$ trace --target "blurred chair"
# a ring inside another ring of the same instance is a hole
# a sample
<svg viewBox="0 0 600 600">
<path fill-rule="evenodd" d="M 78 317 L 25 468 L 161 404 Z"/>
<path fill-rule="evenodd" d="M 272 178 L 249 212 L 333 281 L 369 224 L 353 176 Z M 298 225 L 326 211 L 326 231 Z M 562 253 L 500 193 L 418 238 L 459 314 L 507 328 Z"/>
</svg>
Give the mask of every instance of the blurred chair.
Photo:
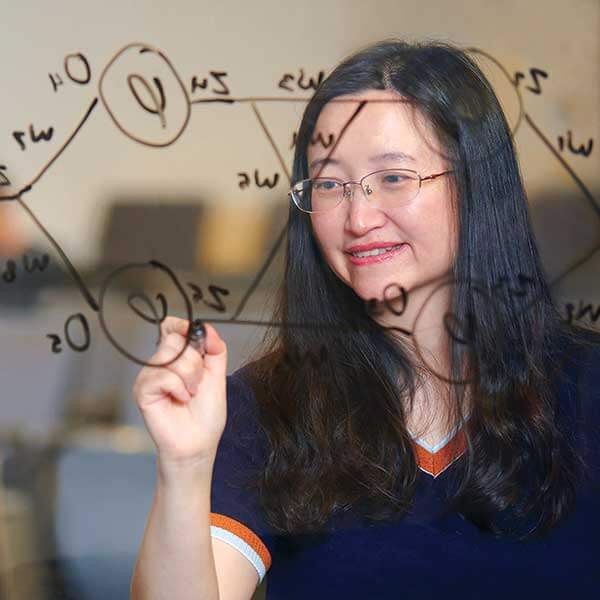
<svg viewBox="0 0 600 600">
<path fill-rule="evenodd" d="M 202 205 L 197 199 L 176 203 L 150 202 L 134 198 L 116 198 L 106 220 L 102 243 L 102 252 L 99 264 L 113 269 L 128 263 L 146 262 L 151 259 L 159 260 L 174 269 L 194 270 L 196 266 L 196 257 L 197 233 L 202 214 Z"/>
<path fill-rule="evenodd" d="M 165 202 L 165 198 L 132 197 L 116 197 L 106 218 L 98 267 L 113 269 L 128 263 L 146 262 L 152 259 L 160 261 L 177 272 L 196 272 L 232 280 L 237 278 L 246 279 L 258 270 L 273 239 L 273 232 L 282 228 L 282 206 L 258 201 L 233 205 L 229 203 L 206 203 L 196 197 L 182 198 L 175 202 Z"/>
</svg>

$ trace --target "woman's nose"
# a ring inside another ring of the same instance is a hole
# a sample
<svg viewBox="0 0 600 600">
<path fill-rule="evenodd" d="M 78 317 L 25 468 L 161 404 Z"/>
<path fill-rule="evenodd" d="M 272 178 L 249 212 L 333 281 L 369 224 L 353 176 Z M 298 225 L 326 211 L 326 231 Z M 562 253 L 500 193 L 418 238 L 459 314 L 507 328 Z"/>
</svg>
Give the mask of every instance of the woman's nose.
<svg viewBox="0 0 600 600">
<path fill-rule="evenodd" d="M 344 201 L 348 201 L 352 205 L 357 204 L 359 201 L 370 206 L 374 206 L 374 196 L 372 196 L 372 190 L 368 183 L 364 184 L 355 181 L 345 182 L 343 190 Z M 356 189 L 360 187 L 360 190 Z"/>
<path fill-rule="evenodd" d="M 362 186 L 357 182 L 351 182 L 344 187 L 344 201 L 348 201 L 347 214 L 347 227 L 354 233 L 360 235 L 372 228 L 382 224 L 385 218 L 382 212 L 372 201 L 371 189 L 367 186 Z M 353 185 L 358 185 L 361 189 L 356 191 Z"/>
<path fill-rule="evenodd" d="M 364 187 L 360 182 L 352 182 L 345 182 L 343 190 L 344 199 L 348 200 L 352 202 L 354 198 L 354 188 L 351 186 L 359 186 L 365 197 L 368 201 L 370 195 L 372 191 L 369 185 L 367 183 Z"/>
</svg>

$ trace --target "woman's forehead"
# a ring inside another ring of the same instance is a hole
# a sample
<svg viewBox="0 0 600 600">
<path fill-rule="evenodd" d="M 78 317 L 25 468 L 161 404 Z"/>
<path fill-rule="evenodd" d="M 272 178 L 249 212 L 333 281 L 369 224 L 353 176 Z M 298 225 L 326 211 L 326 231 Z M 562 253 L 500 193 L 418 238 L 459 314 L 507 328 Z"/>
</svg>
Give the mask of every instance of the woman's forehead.
<svg viewBox="0 0 600 600">
<path fill-rule="evenodd" d="M 321 111 L 312 136 L 313 143 L 309 144 L 307 155 L 309 164 L 329 156 L 332 158 L 347 155 L 351 157 L 376 156 L 392 159 L 397 155 L 403 154 L 417 162 L 421 162 L 438 149 L 432 126 L 416 107 L 398 94 L 388 90 L 371 90 L 350 96 L 341 96 L 330 101 Z M 333 145 L 328 148 L 318 140 L 333 140 Z"/>
</svg>

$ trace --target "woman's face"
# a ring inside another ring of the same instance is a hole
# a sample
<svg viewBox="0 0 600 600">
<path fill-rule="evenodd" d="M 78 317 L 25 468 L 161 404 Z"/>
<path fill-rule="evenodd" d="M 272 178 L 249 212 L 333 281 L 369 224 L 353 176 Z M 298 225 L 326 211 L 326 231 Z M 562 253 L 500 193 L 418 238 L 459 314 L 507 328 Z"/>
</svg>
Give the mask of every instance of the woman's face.
<svg viewBox="0 0 600 600">
<path fill-rule="evenodd" d="M 350 186 L 353 195 L 328 212 L 311 214 L 313 231 L 324 258 L 334 273 L 364 300 L 375 298 L 382 301 L 385 287 L 395 283 L 410 292 L 413 288 L 447 275 L 450 271 L 456 247 L 455 225 L 451 203 L 451 176 L 445 175 L 423 183 L 417 197 L 407 206 L 374 206 L 357 184 Z M 309 176 L 314 177 L 320 170 L 320 176 L 332 177 L 345 181 L 358 181 L 364 176 L 379 169 L 402 168 L 415 170 L 423 177 L 449 169 L 443 153 L 429 123 L 395 93 L 387 90 L 370 90 L 352 96 L 357 102 L 329 102 L 320 113 L 313 137 L 322 132 L 325 140 L 331 132 L 337 137 L 356 110 L 360 100 L 390 100 L 385 102 L 368 102 L 348 127 L 327 162 L 322 162 L 331 150 L 319 144 L 308 145 Z M 359 264 L 348 250 L 353 247 L 376 243 L 386 247 L 403 244 L 400 250 L 382 254 L 375 261 Z"/>
</svg>

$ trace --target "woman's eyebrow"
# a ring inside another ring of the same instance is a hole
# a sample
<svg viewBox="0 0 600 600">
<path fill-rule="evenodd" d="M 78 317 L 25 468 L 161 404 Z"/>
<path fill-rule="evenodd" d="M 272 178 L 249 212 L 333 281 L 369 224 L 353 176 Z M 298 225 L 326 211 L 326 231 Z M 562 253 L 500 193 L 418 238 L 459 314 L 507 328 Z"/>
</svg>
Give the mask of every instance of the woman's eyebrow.
<svg viewBox="0 0 600 600">
<path fill-rule="evenodd" d="M 369 161 L 373 163 L 387 160 L 408 161 L 416 162 L 416 159 L 412 155 L 399 151 L 395 151 L 391 152 L 386 152 L 369 157 Z M 339 160 L 329 157 L 322 157 L 324 158 L 319 158 L 312 161 L 309 166 L 310 170 L 313 171 L 319 167 L 323 167 L 326 165 L 331 165 L 338 166 L 341 164 Z"/>
<path fill-rule="evenodd" d="M 311 162 L 309 166 L 310 170 L 313 171 L 318 167 L 322 167 L 328 164 L 331 165 L 339 165 L 341 162 L 333 158 L 327 157 L 316 159 Z"/>
<path fill-rule="evenodd" d="M 409 161 L 415 162 L 416 159 L 412 156 L 406 153 L 398 151 L 388 152 L 369 157 L 369 162 L 379 162 L 384 160 L 388 160 Z"/>
</svg>

